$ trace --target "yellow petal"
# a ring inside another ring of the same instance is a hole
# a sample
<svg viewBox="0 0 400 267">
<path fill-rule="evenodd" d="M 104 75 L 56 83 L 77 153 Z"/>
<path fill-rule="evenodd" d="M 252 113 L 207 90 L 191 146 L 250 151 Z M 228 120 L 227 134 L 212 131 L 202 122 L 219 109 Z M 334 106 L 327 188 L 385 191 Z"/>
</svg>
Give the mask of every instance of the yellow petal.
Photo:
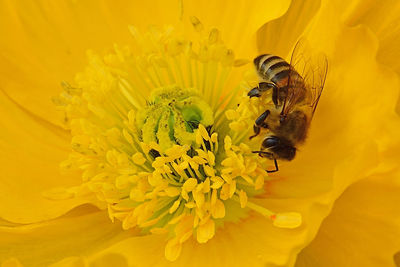
<svg viewBox="0 0 400 267">
<path fill-rule="evenodd" d="M 400 26 L 398 22 L 400 18 L 400 2 L 391 0 L 386 0 L 381 2 L 369 1 L 355 1 L 344 10 L 344 21 L 350 26 L 365 25 L 375 34 L 378 39 L 380 44 L 377 56 L 378 61 L 394 69 L 400 75 L 400 64 L 397 59 L 399 58 L 400 52 L 398 48 L 400 44 L 400 40 L 398 37 L 398 33 L 400 30 Z"/>
<path fill-rule="evenodd" d="M 111 266 L 120 267 L 128 267 L 128 264 L 126 259 L 122 256 L 118 254 L 113 254 L 109 253 L 111 254 L 105 254 L 91 262 L 90 266 L 93 267 L 107 267 Z M 69 265 L 68 265 L 66 266 L 73 267 L 79 267 L 74 265 L 73 266 Z M 83 264 L 82 264 L 82 267 L 86 266 Z"/>
<path fill-rule="evenodd" d="M 76 257 L 86 255 L 103 249 L 108 246 L 134 234 L 132 231 L 122 231 L 121 224 L 111 224 L 106 213 L 91 206 L 81 206 L 59 219 L 37 224 L 26 225 L 0 226 L 0 249 L 2 252 L 0 255 L 0 262 L 13 257 L 17 259 L 25 266 L 46 266 L 72 256 Z M 33 252 L 32 247 L 37 248 Z"/>
<path fill-rule="evenodd" d="M 400 207 L 398 204 L 400 200 L 400 174 L 398 170 L 388 173 L 384 173 L 367 178 L 353 185 L 345 191 L 343 195 L 337 200 L 331 213 L 322 224 L 320 229 L 315 239 L 299 254 L 296 266 L 324 266 L 328 267 L 333 266 L 393 266 L 393 256 L 399 250 L 400 244 Z"/>
<path fill-rule="evenodd" d="M 218 1 L 206 2 L 190 0 L 191 1 L 183 1 L 184 10 L 184 14 L 188 16 L 197 16 L 203 24 L 215 26 L 222 33 L 224 41 L 228 47 L 234 48 L 235 53 L 240 57 L 250 58 L 254 57 L 255 49 L 254 43 L 255 39 L 253 34 L 265 23 L 282 15 L 289 7 L 290 1 L 286 0 L 282 1 L 264 1 L 260 0 L 252 1 L 237 0 L 233 1 Z"/>
<path fill-rule="evenodd" d="M 10 1 L 2 1 L 0 8 L 1 27 L 0 34 L 9 38 L 1 38 L 0 46 L 3 51 L 1 61 L 1 87 L 16 101 L 35 114 L 56 124 L 60 124 L 59 119 L 50 98 L 60 91 L 60 81 L 72 81 L 76 72 L 84 67 L 86 63 L 86 49 L 101 51 L 110 47 L 115 43 L 127 44 L 131 39 L 128 29 L 128 25 L 133 24 L 138 27 L 143 27 L 149 25 L 149 14 L 152 14 L 150 23 L 161 25 L 178 22 L 179 9 L 164 1 L 152 2 L 140 2 L 124 1 L 116 3 L 112 1 L 59 1 L 55 3 L 50 3 L 46 1 L 39 1 L 28 3 L 17 3 Z"/>
<path fill-rule="evenodd" d="M 395 115 L 394 110 L 398 93 L 398 81 L 396 75 L 379 65 L 376 61 L 375 56 L 377 49 L 376 38 L 364 27 L 350 28 L 339 22 L 340 14 L 335 13 L 333 5 L 325 4 L 321 11 L 315 18 L 314 26 L 307 36 L 319 49 L 326 52 L 329 62 L 329 71 L 324 91 L 311 125 L 305 145 L 300 147 L 294 162 L 280 164 L 280 171 L 276 175 L 280 179 L 264 185 L 270 193 L 285 196 L 314 195 L 334 189 L 342 190 L 348 185 L 361 178 L 379 163 L 377 139 L 384 139 L 385 134 L 381 129 L 392 123 Z M 323 32 L 331 32 L 329 39 L 319 38 Z M 382 90 L 377 96 L 375 88 L 380 88 L 383 83 L 388 90 Z M 286 177 L 297 177 L 290 180 Z M 334 47 L 333 43 L 340 44 Z"/>
<path fill-rule="evenodd" d="M 363 178 L 379 166 L 383 153 L 381 144 L 385 139 L 398 138 L 381 129 L 389 129 L 388 125 L 395 123 L 398 129 L 398 118 L 395 114 L 395 105 L 398 94 L 398 81 L 396 75 L 377 63 L 375 57 L 378 47 L 376 37 L 365 27 L 359 27 L 351 28 L 340 22 L 341 10 L 335 10 L 334 3 L 324 2 L 319 13 L 315 16 L 312 25 L 307 32 L 306 37 L 318 48 L 327 54 L 329 62 L 329 70 L 326 84 L 305 145 L 300 147 L 295 160 L 289 163 L 280 163 L 280 171 L 273 175 L 278 179 L 266 183 L 265 187 L 268 192 L 266 197 L 280 199 L 298 197 L 300 199 L 305 199 L 311 196 L 320 196 L 319 200 L 320 206 L 314 206 L 312 220 L 308 220 L 302 212 L 304 223 L 308 228 L 308 237 L 304 239 L 306 244 L 312 239 L 321 220 L 329 211 L 329 207 L 345 188 L 358 180 Z M 385 89 L 376 94 L 376 88 L 382 88 L 381 83 L 385 84 Z"/>
<path fill-rule="evenodd" d="M 321 1 L 312 1 L 292 0 L 290 6 L 286 13 L 282 16 L 268 22 L 259 29 L 257 33 L 257 44 L 260 52 L 263 53 L 275 54 L 284 57 L 291 51 L 293 43 L 295 43 L 297 39 L 304 31 L 311 21 L 312 19 L 319 10 Z"/>
<path fill-rule="evenodd" d="M 396 265 L 396 266 L 400 266 L 400 251 L 398 252 L 394 255 L 394 261 Z"/>
<path fill-rule="evenodd" d="M 15 258 L 11 258 L 9 259 L 8 259 L 4 261 L 3 261 L 1 266 L 4 267 L 23 267 L 23 265 L 18 261 L 19 260 Z"/>
<path fill-rule="evenodd" d="M 398 48 L 400 45 L 400 39 L 397 34 L 400 30 L 399 22 L 400 18 L 400 2 L 396 1 L 388 0 L 386 1 L 377 3 L 373 1 L 357 1 L 347 10 L 345 18 L 346 22 L 351 26 L 355 26 L 360 24 L 365 25 L 374 33 L 379 41 L 379 48 L 377 54 L 377 60 L 381 63 L 391 68 L 396 71 L 399 76 L 400 72 L 400 64 L 398 60 L 400 55 L 400 51 Z M 399 115 L 400 113 L 400 99 L 399 97 L 396 110 Z"/>
<path fill-rule="evenodd" d="M 314 44 L 318 44 L 328 53 L 334 68 L 329 75 L 336 78 L 328 81 L 326 93 L 320 104 L 312 129 L 324 129 L 319 132 L 313 130 L 310 134 L 311 147 L 303 150 L 295 162 L 282 166 L 282 172 L 275 174 L 283 178 L 278 181 L 284 183 L 277 186 L 270 184 L 269 193 L 277 199 L 263 203 L 268 207 L 276 207 L 278 211 L 290 207 L 303 214 L 304 221 L 311 229 L 303 227 L 293 230 L 271 228 L 272 224 L 260 217 L 251 217 L 240 223 L 227 225 L 223 231 L 205 245 L 189 243 L 187 250 L 183 249 L 182 256 L 178 261 L 178 265 L 187 265 L 194 260 L 206 264 L 210 258 L 215 261 L 215 265 L 227 262 L 232 265 L 241 264 L 249 264 L 255 266 L 271 263 L 278 265 L 293 263 L 294 257 L 298 250 L 311 239 L 322 219 L 327 213 L 334 199 L 344 190 L 346 186 L 360 178 L 375 167 L 378 156 L 378 148 L 373 140 L 378 133 L 377 129 L 390 120 L 380 120 L 382 116 L 392 109 L 393 92 L 383 92 L 377 101 L 376 90 L 383 83 L 389 87 L 393 87 L 393 77 L 374 63 L 374 57 L 377 47 L 366 28 L 344 29 L 338 27 L 340 20 L 338 14 L 323 12 L 317 18 L 327 17 L 335 22 L 331 24 L 315 23 L 320 26 L 310 32 L 314 34 Z M 165 242 L 165 237 L 150 236 L 130 239 L 116 244 L 100 254 L 93 256 L 95 260 L 100 259 L 107 253 L 119 253 L 125 257 L 130 265 L 140 263 L 160 265 L 159 260 L 163 258 L 164 252 L 158 244 Z M 332 39 L 316 42 L 317 36 L 332 29 Z M 225 251 L 220 252 L 223 257 L 213 257 L 213 253 L 222 247 Z M 231 250 L 242 254 L 229 257 Z M 289 180 L 285 177 L 299 177 L 299 181 Z M 366 59 L 360 64 L 352 64 L 361 58 Z M 366 47 L 359 47 L 358 43 L 367 43 Z M 369 109 L 361 109 L 360 103 L 364 104 Z M 380 117 L 376 115 L 378 106 L 381 112 Z M 299 166 L 298 175 L 288 169 L 296 170 Z M 337 50 L 331 43 L 340 44 Z M 332 166 L 337 162 L 341 162 L 337 168 Z M 311 199 L 315 195 L 322 195 L 317 199 Z M 293 198 L 288 200 L 280 199 L 289 196 Z M 378 123 L 372 127 L 371 120 Z M 297 188 L 308 189 L 300 192 Z M 237 257 L 241 260 L 246 260 L 246 262 L 237 261 Z M 338 115 L 353 114 L 346 117 Z M 364 133 L 359 130 L 368 129 Z M 314 164 L 316 159 L 321 162 Z M 357 77 L 356 70 L 360 73 Z M 331 195 L 331 189 L 335 189 Z M 330 9 L 324 6 L 325 10 Z M 195 251 L 195 255 L 190 254 Z"/>
<path fill-rule="evenodd" d="M 181 254 L 176 261 L 170 262 L 164 258 L 164 248 L 161 244 L 165 244 L 165 236 L 161 235 L 146 236 L 130 238 L 117 243 L 97 254 L 91 255 L 89 261 L 108 253 L 119 254 L 123 256 L 127 259 L 129 265 L 148 266 L 187 266 L 195 263 L 199 266 L 269 266 L 268 264 L 284 265 L 294 260 L 294 254 L 291 253 L 293 247 L 298 247 L 303 243 L 306 230 L 303 226 L 296 229 L 281 229 L 273 226 L 270 220 L 254 213 L 250 217 L 235 223 L 225 223 L 223 228 L 217 230 L 214 237 L 204 244 L 199 244 L 196 240 L 190 239 L 183 244 Z M 301 214 L 311 214 L 306 210 L 301 210 Z M 300 201 L 293 201 L 293 208 L 296 209 L 296 204 Z M 305 221 L 310 221 L 307 215 Z"/>
<path fill-rule="evenodd" d="M 64 260 L 59 261 L 54 264 L 48 265 L 51 267 L 86 267 L 86 261 L 81 257 L 77 257 L 72 256 L 74 257 L 69 257 L 62 259 Z M 105 258 L 107 258 L 107 254 L 102 257 L 98 259 L 102 260 Z M 97 261 L 93 261 L 94 265 L 98 262 Z M 125 267 L 124 265 L 121 266 Z"/>
<path fill-rule="evenodd" d="M 2 130 L 0 134 L 0 164 L 1 168 L 0 195 L 0 217 L 9 221 L 21 223 L 30 223 L 53 218 L 63 214 L 74 207 L 88 200 L 77 198 L 58 200 L 52 200 L 45 197 L 42 193 L 57 187 L 67 187 L 81 184 L 80 174 L 61 175 L 59 163 L 67 158 L 70 149 L 67 133 L 53 126 L 18 106 L 0 90 L 0 123 Z"/>
</svg>

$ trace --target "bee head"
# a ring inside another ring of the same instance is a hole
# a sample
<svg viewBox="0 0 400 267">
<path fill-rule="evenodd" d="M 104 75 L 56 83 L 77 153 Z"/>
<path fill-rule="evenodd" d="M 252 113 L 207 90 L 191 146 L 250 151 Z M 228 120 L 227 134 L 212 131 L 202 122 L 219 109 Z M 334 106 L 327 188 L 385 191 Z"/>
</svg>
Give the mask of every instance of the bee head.
<svg viewBox="0 0 400 267">
<path fill-rule="evenodd" d="M 266 157 L 270 159 L 281 159 L 290 161 L 291 160 L 295 157 L 296 152 L 296 148 L 288 141 L 284 139 L 277 136 L 269 136 L 263 140 L 261 147 L 261 150 L 266 151 L 266 153 L 261 153 L 264 154 L 260 156 Z"/>
</svg>

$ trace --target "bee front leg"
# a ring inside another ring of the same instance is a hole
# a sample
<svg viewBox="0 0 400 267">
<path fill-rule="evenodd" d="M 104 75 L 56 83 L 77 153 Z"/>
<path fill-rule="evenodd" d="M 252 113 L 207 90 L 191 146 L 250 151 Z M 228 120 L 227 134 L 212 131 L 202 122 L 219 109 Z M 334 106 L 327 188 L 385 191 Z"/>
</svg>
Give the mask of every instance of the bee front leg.
<svg viewBox="0 0 400 267">
<path fill-rule="evenodd" d="M 255 121 L 255 123 L 253 127 L 254 131 L 255 134 L 248 139 L 251 139 L 257 136 L 260 132 L 261 128 L 265 128 L 266 129 L 268 128 L 268 124 L 265 121 L 268 116 L 271 113 L 269 112 L 271 111 L 267 110 L 259 116 Z"/>
<path fill-rule="evenodd" d="M 260 133 L 261 128 L 258 126 L 254 125 L 253 128 L 255 134 L 249 137 L 250 140 L 255 137 L 258 136 L 259 132 Z"/>
<path fill-rule="evenodd" d="M 251 98 L 252 97 L 259 97 L 265 92 L 272 89 L 273 89 L 275 93 L 277 91 L 277 87 L 274 83 L 266 82 L 263 82 L 259 83 L 258 87 L 253 88 L 253 89 L 248 92 L 248 96 Z"/>
<path fill-rule="evenodd" d="M 264 151 L 252 151 L 252 153 L 256 153 L 259 154 L 260 157 L 263 157 L 263 155 L 268 157 L 269 158 L 273 157 L 275 168 L 275 170 L 267 170 L 266 169 L 267 173 L 271 173 L 279 171 L 279 170 L 276 158 L 274 157 L 273 153 Z"/>
<path fill-rule="evenodd" d="M 279 170 L 276 158 L 274 157 L 275 170 L 267 170 L 266 169 L 267 173 L 271 173 L 279 171 Z"/>
</svg>

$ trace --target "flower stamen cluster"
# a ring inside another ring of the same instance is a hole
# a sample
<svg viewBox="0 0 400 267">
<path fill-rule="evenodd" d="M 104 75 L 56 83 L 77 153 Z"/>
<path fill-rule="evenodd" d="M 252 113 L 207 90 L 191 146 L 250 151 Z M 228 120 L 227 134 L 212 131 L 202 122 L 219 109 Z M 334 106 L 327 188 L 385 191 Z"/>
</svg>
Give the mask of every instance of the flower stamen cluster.
<svg viewBox="0 0 400 267">
<path fill-rule="evenodd" d="M 277 227 L 297 227 L 301 222 L 301 217 L 293 213 L 277 214 L 252 202 L 251 198 L 264 192 L 264 182 L 269 179 L 266 169 L 266 160 L 253 153 L 246 141 L 246 132 L 239 133 L 231 129 L 224 112 L 234 108 L 237 89 L 226 88 L 229 75 L 233 67 L 238 64 L 231 50 L 227 49 L 221 40 L 218 30 L 214 29 L 206 34 L 196 18 L 191 19 L 200 39 L 196 42 L 185 40 L 168 27 L 163 31 L 152 27 L 147 34 L 141 36 L 135 28 L 130 28 L 138 46 L 137 50 L 115 46 L 113 52 L 103 58 L 93 53 L 89 53 L 89 65 L 85 71 L 77 76 L 76 87 L 64 84 L 64 91 L 55 101 L 66 115 L 65 123 L 73 135 L 71 144 L 73 151 L 68 159 L 61 164 L 64 170 L 78 170 L 82 172 L 82 184 L 65 190 L 62 195 L 73 196 L 95 195 L 98 203 L 106 204 L 111 221 L 121 221 L 123 229 L 137 228 L 144 234 L 168 234 L 169 240 L 165 249 L 166 258 L 173 261 L 179 256 L 183 243 L 193 236 L 199 243 L 205 243 L 213 237 L 217 228 L 225 222 L 229 210 L 230 218 L 242 216 L 247 209 L 251 209 L 272 220 Z M 53 192 L 53 198 L 61 197 Z"/>
</svg>

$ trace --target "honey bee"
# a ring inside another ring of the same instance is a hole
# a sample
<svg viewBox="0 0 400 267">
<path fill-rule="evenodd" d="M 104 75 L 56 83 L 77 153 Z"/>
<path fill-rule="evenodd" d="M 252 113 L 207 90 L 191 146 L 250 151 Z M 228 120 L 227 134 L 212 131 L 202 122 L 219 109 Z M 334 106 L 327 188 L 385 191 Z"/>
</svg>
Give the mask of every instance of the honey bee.
<svg viewBox="0 0 400 267">
<path fill-rule="evenodd" d="M 326 56 L 321 54 L 313 56 L 305 40 L 301 39 L 296 44 L 291 57 L 290 64 L 277 55 L 265 54 L 259 56 L 254 59 L 254 64 L 258 75 L 261 81 L 258 86 L 248 92 L 248 97 L 265 97 L 266 109 L 255 121 L 254 127 L 254 135 L 249 138 L 251 139 L 263 132 L 265 132 L 260 150 L 252 153 L 258 153 L 260 157 L 265 157 L 274 160 L 275 170 L 267 170 L 267 172 L 275 172 L 279 170 L 277 160 L 282 160 L 291 161 L 296 155 L 296 147 L 305 141 L 310 124 L 323 90 L 327 74 L 328 64 Z"/>
</svg>

